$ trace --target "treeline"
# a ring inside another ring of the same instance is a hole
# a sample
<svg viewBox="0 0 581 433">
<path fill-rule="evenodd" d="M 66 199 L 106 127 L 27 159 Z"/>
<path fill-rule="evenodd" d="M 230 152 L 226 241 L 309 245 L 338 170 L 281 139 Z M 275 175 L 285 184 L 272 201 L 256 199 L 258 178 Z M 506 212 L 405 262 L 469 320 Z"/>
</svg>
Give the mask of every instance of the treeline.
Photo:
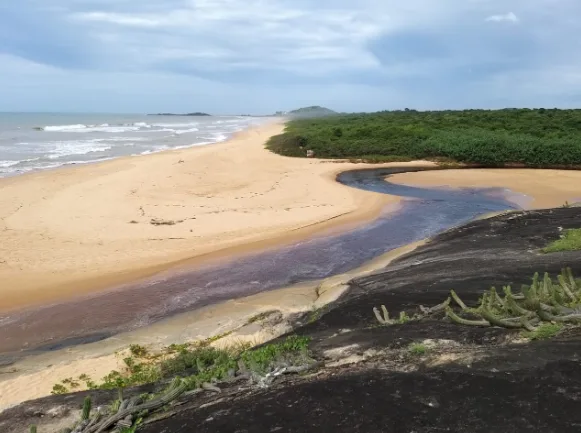
<svg viewBox="0 0 581 433">
<path fill-rule="evenodd" d="M 360 159 L 370 161 L 403 161 L 417 159 L 448 160 L 492 166 L 499 166 L 512 163 L 533 166 L 566 166 L 581 165 L 581 110 L 535 109 L 506 109 L 502 110 L 480 110 L 420 112 L 413 110 L 344 115 L 325 118 L 294 120 L 288 123 L 284 133 L 271 138 L 266 146 L 273 151 L 286 156 L 305 157 L 308 150 L 312 150 L 316 157 Z"/>
</svg>

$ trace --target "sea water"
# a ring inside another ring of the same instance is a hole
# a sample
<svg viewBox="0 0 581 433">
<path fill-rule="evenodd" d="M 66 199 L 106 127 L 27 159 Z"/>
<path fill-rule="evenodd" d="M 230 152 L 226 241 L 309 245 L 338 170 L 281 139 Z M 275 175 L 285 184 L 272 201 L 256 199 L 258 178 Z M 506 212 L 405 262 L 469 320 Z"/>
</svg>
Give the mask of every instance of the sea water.
<svg viewBox="0 0 581 433">
<path fill-rule="evenodd" d="M 226 140 L 234 133 L 253 125 L 257 125 L 264 122 L 264 118 L 240 116 L 162 116 L 152 115 L 104 114 L 18 113 L 0 113 L 0 177 L 11 176 L 31 171 L 54 168 L 65 165 L 91 163 L 124 156 L 141 155 L 172 149 L 211 144 Z"/>
</svg>

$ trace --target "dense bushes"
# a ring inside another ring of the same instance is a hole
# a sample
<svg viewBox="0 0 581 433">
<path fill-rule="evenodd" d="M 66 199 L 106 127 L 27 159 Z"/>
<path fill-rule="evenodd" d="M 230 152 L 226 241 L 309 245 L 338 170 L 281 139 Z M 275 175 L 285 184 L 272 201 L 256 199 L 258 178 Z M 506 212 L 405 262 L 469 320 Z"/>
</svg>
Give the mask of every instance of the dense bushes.
<svg viewBox="0 0 581 433">
<path fill-rule="evenodd" d="M 274 152 L 289 156 L 305 157 L 307 149 L 314 151 L 317 157 L 334 158 L 358 158 L 375 161 L 423 159 L 445 159 L 491 166 L 497 166 L 509 163 L 518 163 L 534 166 L 564 166 L 581 165 L 581 110 L 507 109 L 503 110 L 479 110 L 431 112 L 403 111 L 347 115 L 324 118 L 295 120 L 288 123 L 285 133 L 271 138 L 267 146 Z"/>
</svg>

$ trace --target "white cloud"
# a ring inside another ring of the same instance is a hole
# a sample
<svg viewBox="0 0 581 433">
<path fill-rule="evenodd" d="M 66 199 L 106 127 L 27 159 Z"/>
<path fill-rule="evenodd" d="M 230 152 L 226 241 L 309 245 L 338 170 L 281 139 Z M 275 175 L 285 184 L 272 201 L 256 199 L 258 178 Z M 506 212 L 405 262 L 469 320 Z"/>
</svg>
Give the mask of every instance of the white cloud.
<svg viewBox="0 0 581 433">
<path fill-rule="evenodd" d="M 515 23 L 519 22 L 519 18 L 512 12 L 511 12 L 504 14 L 494 15 L 487 17 L 485 21 L 492 22 L 510 22 Z"/>
</svg>

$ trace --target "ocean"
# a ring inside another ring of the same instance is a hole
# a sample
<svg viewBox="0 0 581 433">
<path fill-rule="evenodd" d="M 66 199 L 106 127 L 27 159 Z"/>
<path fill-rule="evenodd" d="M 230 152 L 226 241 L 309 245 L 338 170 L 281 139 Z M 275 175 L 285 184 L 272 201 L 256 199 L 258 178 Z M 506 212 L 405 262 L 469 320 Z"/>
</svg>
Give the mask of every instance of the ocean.
<svg viewBox="0 0 581 433">
<path fill-rule="evenodd" d="M 72 164 L 82 164 L 106 160 L 124 156 L 141 155 L 167 150 L 212 144 L 226 140 L 233 134 L 250 126 L 262 124 L 266 118 L 235 116 L 162 116 L 152 115 L 29 113 L 0 113 L 0 177 L 11 176 L 37 170 L 49 169 Z"/>
</svg>

